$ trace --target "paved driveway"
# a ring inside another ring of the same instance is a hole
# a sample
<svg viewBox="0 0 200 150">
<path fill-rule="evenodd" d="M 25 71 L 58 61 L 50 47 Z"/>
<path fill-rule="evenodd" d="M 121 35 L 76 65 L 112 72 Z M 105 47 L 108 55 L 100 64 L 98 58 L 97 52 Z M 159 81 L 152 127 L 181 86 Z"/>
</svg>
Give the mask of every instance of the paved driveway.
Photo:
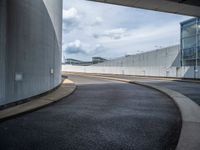
<svg viewBox="0 0 200 150">
<path fill-rule="evenodd" d="M 0 123 L 0 149 L 3 150 L 82 150 L 174 150 L 177 143 L 181 126 L 181 120 L 179 112 L 173 101 L 164 95 L 156 91 L 137 85 L 88 77 L 74 76 L 69 76 L 71 80 L 75 81 L 78 87 L 75 93 L 59 102 L 34 112 Z"/>
<path fill-rule="evenodd" d="M 188 97 L 199 105 L 200 105 L 200 84 L 198 81 L 197 83 L 191 82 L 184 82 L 169 80 L 161 80 L 145 77 L 147 78 L 136 77 L 136 76 L 118 75 L 107 75 L 105 74 L 101 76 L 112 77 L 119 78 L 123 79 L 134 80 L 142 82 L 150 83 L 156 85 L 171 89 L 181 93 L 186 96 Z"/>
</svg>

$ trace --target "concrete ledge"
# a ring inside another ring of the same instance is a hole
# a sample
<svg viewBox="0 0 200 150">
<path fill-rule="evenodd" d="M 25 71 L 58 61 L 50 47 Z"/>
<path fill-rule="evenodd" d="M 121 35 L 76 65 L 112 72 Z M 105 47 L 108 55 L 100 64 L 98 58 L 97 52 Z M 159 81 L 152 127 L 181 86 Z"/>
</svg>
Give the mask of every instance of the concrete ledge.
<svg viewBox="0 0 200 150">
<path fill-rule="evenodd" d="M 33 111 L 48 105 L 58 101 L 67 96 L 68 96 L 73 93 L 74 90 L 75 92 L 76 86 L 71 80 L 65 79 L 61 85 L 60 87 L 59 87 L 55 90 L 48 94 L 34 99 L 28 102 L 18 105 L 5 109 L 0 111 L 0 121 L 2 121 L 15 116 L 25 113 Z"/>
<path fill-rule="evenodd" d="M 158 80 L 171 81 L 184 82 L 195 83 L 200 84 L 200 79 L 197 79 L 183 78 L 167 77 L 152 76 L 148 76 L 132 75 L 124 75 L 126 76 L 130 76 L 134 77 L 138 79 L 147 79 Z M 63 74 L 67 73 L 68 74 L 76 74 L 83 75 L 85 74 L 97 76 L 101 76 L 104 75 L 102 76 L 107 77 L 109 76 L 104 76 L 105 75 L 110 75 L 110 76 L 115 75 L 113 76 L 118 75 L 123 75 L 121 74 L 107 74 L 93 73 L 89 73 L 75 72 L 71 72 L 63 71 L 62 75 Z"/>
<path fill-rule="evenodd" d="M 125 79 L 122 79 L 110 77 L 105 77 L 100 75 L 96 75 L 78 74 L 82 76 L 87 76 L 100 78 L 104 79 L 113 80 L 130 83 L 139 85 L 154 89 L 161 92 L 171 98 L 175 103 L 179 109 L 181 113 L 182 121 L 182 127 L 180 136 L 176 150 L 199 150 L 200 148 L 200 106 L 198 105 L 189 98 L 183 95 L 182 94 L 172 90 L 158 86 L 153 85 L 140 82 L 133 81 Z"/>
</svg>

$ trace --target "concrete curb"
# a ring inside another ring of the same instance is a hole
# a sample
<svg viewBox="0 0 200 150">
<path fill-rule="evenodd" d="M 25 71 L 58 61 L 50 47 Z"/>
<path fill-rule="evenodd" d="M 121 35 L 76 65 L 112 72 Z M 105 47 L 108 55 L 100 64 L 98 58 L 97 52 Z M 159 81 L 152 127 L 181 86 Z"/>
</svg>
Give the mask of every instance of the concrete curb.
<svg viewBox="0 0 200 150">
<path fill-rule="evenodd" d="M 182 121 L 182 127 L 180 137 L 177 145 L 176 150 L 199 150 L 200 146 L 200 106 L 198 105 L 189 98 L 183 95 L 182 94 L 172 90 L 158 86 L 153 85 L 140 82 L 133 81 L 129 80 L 116 78 L 99 76 L 100 75 L 85 75 L 88 76 L 100 78 L 105 79 L 118 81 L 130 83 L 139 85 L 154 89 L 160 92 L 161 92 L 171 98 L 175 103 L 179 109 L 181 113 Z M 79 74 L 83 77 L 84 75 L 83 74 Z"/>
<path fill-rule="evenodd" d="M 200 81 L 198 80 L 182 80 L 178 79 L 180 80 L 172 80 L 175 81 L 180 82 L 184 82 L 191 83 L 200 84 Z"/>
<path fill-rule="evenodd" d="M 158 86 L 148 84 L 139 82 L 133 82 L 128 82 L 131 83 L 136 84 L 148 87 L 154 89 L 163 93 L 173 99 L 174 101 L 178 107 L 181 113 L 182 121 L 182 127 L 180 136 L 176 150 L 199 150 L 200 146 L 200 107 L 194 102 L 189 98 L 175 91 L 165 88 Z"/>
<path fill-rule="evenodd" d="M 1 110 L 0 113 L 0 121 L 3 121 L 12 117 L 16 116 L 39 109 L 46 106 L 56 102 L 67 96 L 71 95 L 75 90 L 76 89 L 76 85 L 71 80 L 65 79 L 61 85 L 61 86 L 57 88 L 57 89 L 50 93 L 49 93 L 46 95 L 39 97 L 25 103 L 21 104 L 5 109 Z"/>
</svg>

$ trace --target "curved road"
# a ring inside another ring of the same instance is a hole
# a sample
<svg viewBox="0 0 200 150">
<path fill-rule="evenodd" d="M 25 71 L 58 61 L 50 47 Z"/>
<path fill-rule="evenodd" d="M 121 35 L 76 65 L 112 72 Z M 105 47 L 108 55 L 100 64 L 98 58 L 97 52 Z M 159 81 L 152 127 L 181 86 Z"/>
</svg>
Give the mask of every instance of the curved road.
<svg viewBox="0 0 200 150">
<path fill-rule="evenodd" d="M 181 81 L 183 82 L 180 82 L 180 80 L 167 80 L 158 79 L 160 78 L 155 79 L 152 77 L 145 77 L 145 78 L 137 76 L 127 75 L 119 75 L 105 74 L 101 74 L 101 76 L 108 77 L 112 77 L 122 79 L 126 79 L 136 81 L 150 83 L 154 85 L 155 85 L 167 88 L 173 90 L 174 90 L 188 97 L 192 100 L 199 105 L 200 105 L 200 83 L 198 82 L 195 83 L 195 79 L 194 82 L 189 82 L 182 80 Z"/>
<path fill-rule="evenodd" d="M 179 112 L 173 101 L 166 96 L 156 91 L 141 86 L 89 77 L 73 76 L 68 77 L 79 85 L 75 93 L 59 102 L 47 107 L 34 112 L 5 121 L 0 123 L 0 149 L 5 150 L 31 150 L 29 149 L 38 150 L 122 150 L 174 150 L 177 143 L 181 126 L 181 120 Z"/>
</svg>

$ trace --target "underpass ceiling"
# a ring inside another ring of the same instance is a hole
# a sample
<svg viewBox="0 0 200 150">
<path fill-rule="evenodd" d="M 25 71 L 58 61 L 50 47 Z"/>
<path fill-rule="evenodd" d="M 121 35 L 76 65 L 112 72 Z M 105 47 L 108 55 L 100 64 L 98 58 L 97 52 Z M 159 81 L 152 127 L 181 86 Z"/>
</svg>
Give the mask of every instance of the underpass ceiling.
<svg viewBox="0 0 200 150">
<path fill-rule="evenodd" d="M 89 0 L 92 1 L 107 3 L 132 7 L 145 9 L 158 11 L 172 13 L 176 14 L 192 16 L 196 17 L 200 17 L 200 0 Z"/>
</svg>

